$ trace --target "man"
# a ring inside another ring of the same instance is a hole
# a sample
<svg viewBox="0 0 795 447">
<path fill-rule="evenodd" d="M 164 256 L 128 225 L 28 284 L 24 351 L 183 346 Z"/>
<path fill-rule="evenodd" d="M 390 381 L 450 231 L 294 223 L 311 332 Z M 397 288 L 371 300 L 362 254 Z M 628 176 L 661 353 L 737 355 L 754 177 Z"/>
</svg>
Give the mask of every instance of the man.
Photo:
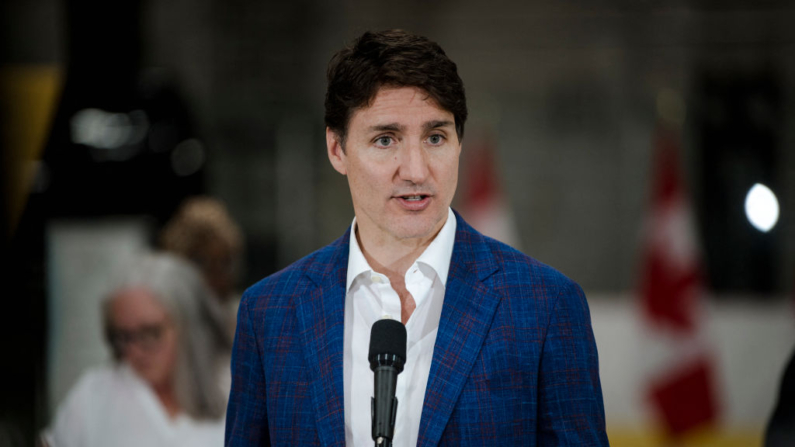
<svg viewBox="0 0 795 447">
<path fill-rule="evenodd" d="M 366 33 L 334 56 L 329 66 L 326 102 L 327 152 L 333 168 L 348 178 L 355 214 L 351 229 L 335 242 L 254 285 L 246 292 L 240 307 L 232 367 L 233 381 L 227 417 L 226 446 L 293 445 L 370 445 L 370 401 L 374 378 L 366 362 L 371 324 L 386 315 L 406 323 L 408 335 L 407 365 L 398 379 L 398 408 L 393 445 L 545 445 L 607 446 L 596 349 L 583 290 L 559 272 L 473 230 L 449 208 L 457 185 L 457 172 L 467 111 L 463 84 L 452 61 L 436 43 L 401 31 Z"/>
</svg>

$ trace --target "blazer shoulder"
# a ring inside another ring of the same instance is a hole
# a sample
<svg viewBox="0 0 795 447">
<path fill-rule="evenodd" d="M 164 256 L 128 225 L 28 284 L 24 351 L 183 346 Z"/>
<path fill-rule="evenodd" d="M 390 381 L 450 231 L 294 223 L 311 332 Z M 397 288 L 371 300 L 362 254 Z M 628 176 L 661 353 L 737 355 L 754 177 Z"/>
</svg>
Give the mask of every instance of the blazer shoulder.
<svg viewBox="0 0 795 447">
<path fill-rule="evenodd" d="M 556 269 L 505 244 L 490 238 L 484 237 L 484 241 L 500 266 L 499 270 L 492 276 L 493 286 L 513 310 L 512 315 L 523 315 L 533 321 L 546 326 L 559 314 L 565 314 L 570 321 L 590 327 L 590 311 L 584 291 L 579 284 Z"/>
<path fill-rule="evenodd" d="M 470 269 L 476 272 L 482 280 L 487 278 L 497 287 L 508 287 L 514 289 L 534 289 L 538 290 L 540 285 L 549 295 L 555 289 L 580 289 L 576 283 L 556 269 L 502 242 L 482 234 L 470 226 L 457 212 L 456 214 L 458 225 L 456 240 L 456 248 L 459 252 L 457 257 L 461 262 L 471 265 Z"/>
<path fill-rule="evenodd" d="M 496 262 L 501 268 L 499 274 L 503 281 L 510 283 L 525 282 L 534 285 L 552 286 L 559 290 L 581 289 L 576 282 L 555 268 L 536 259 L 504 243 L 483 235 L 484 243 L 494 257 Z"/>
<path fill-rule="evenodd" d="M 248 288 L 241 299 L 251 305 L 267 297 L 294 295 L 302 287 L 307 287 L 315 281 L 328 275 L 333 270 L 347 267 L 348 247 L 348 231 L 334 242 L 305 256 L 286 267 L 260 280 Z"/>
</svg>

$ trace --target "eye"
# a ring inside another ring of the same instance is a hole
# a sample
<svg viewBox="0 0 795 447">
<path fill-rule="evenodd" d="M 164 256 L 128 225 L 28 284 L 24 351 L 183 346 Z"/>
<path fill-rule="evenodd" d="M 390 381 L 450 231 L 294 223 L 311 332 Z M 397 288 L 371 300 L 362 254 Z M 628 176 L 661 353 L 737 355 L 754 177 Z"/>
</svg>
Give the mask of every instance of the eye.
<svg viewBox="0 0 795 447">
<path fill-rule="evenodd" d="M 379 147 L 389 147 L 394 142 L 394 138 L 392 136 L 386 135 L 382 135 L 384 136 L 380 136 L 374 140 L 375 145 Z"/>
<path fill-rule="evenodd" d="M 433 134 L 428 137 L 428 142 L 432 145 L 439 145 L 443 143 L 444 141 L 444 136 L 440 134 Z"/>
<path fill-rule="evenodd" d="M 128 344 L 128 342 L 134 337 L 126 331 L 118 330 L 112 330 L 111 332 L 110 339 L 112 344 L 118 347 L 122 347 Z"/>
</svg>

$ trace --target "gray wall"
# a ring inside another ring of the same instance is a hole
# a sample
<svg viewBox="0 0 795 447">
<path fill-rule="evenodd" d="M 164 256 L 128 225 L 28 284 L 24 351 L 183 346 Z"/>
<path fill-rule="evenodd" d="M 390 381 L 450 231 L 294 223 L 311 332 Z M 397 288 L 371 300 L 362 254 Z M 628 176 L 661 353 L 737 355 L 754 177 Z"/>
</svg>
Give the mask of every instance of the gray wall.
<svg viewBox="0 0 795 447">
<path fill-rule="evenodd" d="M 523 250 L 574 278 L 590 291 L 626 291 L 635 288 L 641 249 L 641 231 L 649 194 L 653 132 L 657 121 L 656 99 L 665 88 L 681 93 L 688 107 L 694 106 L 694 75 L 707 70 L 729 73 L 750 73 L 772 66 L 784 84 L 778 172 L 781 183 L 782 217 L 776 240 L 781 252 L 777 289 L 786 294 L 795 282 L 795 174 L 793 93 L 795 74 L 795 7 L 788 2 L 584 2 L 456 1 L 425 2 L 347 1 L 333 7 L 322 1 L 279 2 L 175 0 L 144 2 L 144 66 L 164 68 L 176 78 L 208 147 L 209 192 L 226 201 L 248 236 L 253 262 L 247 275 L 250 282 L 338 237 L 353 215 L 344 180 L 329 167 L 324 152 L 322 110 L 325 67 L 334 51 L 364 30 L 402 27 L 438 40 L 459 66 L 471 103 L 470 131 L 493 132 L 507 197 L 513 209 Z M 4 3 L 5 60 L 14 63 L 65 63 L 63 7 L 57 0 L 13 1 Z M 700 195 L 693 133 L 685 126 L 683 144 L 689 183 L 696 206 Z M 267 254 L 273 262 L 257 261 Z"/>
<path fill-rule="evenodd" d="M 364 30 L 400 27 L 427 35 L 441 44 L 456 62 L 467 87 L 471 108 L 470 130 L 494 131 L 503 183 L 516 217 L 523 250 L 565 272 L 589 290 L 623 291 L 635 288 L 641 249 L 641 231 L 649 194 L 653 132 L 657 121 L 656 100 L 662 90 L 678 91 L 690 108 L 695 73 L 705 70 L 742 73 L 773 65 L 784 82 L 785 124 L 793 121 L 792 104 L 793 56 L 795 8 L 785 2 L 700 4 L 681 2 L 660 6 L 653 2 L 573 2 L 541 5 L 525 2 L 410 2 L 406 3 L 349 1 L 333 9 L 321 2 L 174 2 L 149 3 L 148 63 L 171 68 L 182 81 L 211 146 L 210 189 L 226 201 L 254 240 L 276 239 L 280 266 L 337 237 L 353 217 L 345 182 L 328 165 L 324 151 L 322 113 L 325 65 L 334 51 Z M 795 235 L 792 216 L 795 160 L 786 147 L 792 147 L 792 126 L 783 125 L 780 176 L 784 181 L 780 243 L 784 245 L 779 288 L 786 291 L 793 282 Z M 694 169 L 695 147 L 685 126 L 683 144 L 687 172 L 694 203 L 698 205 L 699 186 Z"/>
</svg>

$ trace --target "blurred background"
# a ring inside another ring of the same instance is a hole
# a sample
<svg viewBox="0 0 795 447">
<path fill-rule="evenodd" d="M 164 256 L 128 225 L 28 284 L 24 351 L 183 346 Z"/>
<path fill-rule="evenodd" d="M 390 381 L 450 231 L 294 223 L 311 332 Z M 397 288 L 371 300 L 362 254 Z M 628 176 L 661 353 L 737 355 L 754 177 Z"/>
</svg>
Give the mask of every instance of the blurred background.
<svg viewBox="0 0 795 447">
<path fill-rule="evenodd" d="M 675 1 L 457 2 L 315 1 L 272 2 L 195 0 L 149 1 L 6 0 L 0 4 L 0 117 L 3 304 L 0 349 L 5 358 L 0 389 L 0 444 L 29 445 L 84 368 L 107 361 L 108 353 L 102 342 L 98 303 L 125 257 L 156 244 L 159 232 L 189 196 L 210 196 L 222 202 L 245 236 L 236 292 L 339 237 L 354 217 L 346 181 L 329 167 L 325 152 L 323 110 L 326 65 L 332 54 L 365 30 L 403 28 L 436 40 L 456 63 L 466 86 L 470 109 L 455 207 L 480 230 L 514 245 L 579 282 L 588 296 L 597 341 L 609 436 L 614 446 L 701 445 L 758 446 L 774 409 L 784 368 L 795 346 L 795 34 L 795 4 L 785 1 Z"/>
</svg>

